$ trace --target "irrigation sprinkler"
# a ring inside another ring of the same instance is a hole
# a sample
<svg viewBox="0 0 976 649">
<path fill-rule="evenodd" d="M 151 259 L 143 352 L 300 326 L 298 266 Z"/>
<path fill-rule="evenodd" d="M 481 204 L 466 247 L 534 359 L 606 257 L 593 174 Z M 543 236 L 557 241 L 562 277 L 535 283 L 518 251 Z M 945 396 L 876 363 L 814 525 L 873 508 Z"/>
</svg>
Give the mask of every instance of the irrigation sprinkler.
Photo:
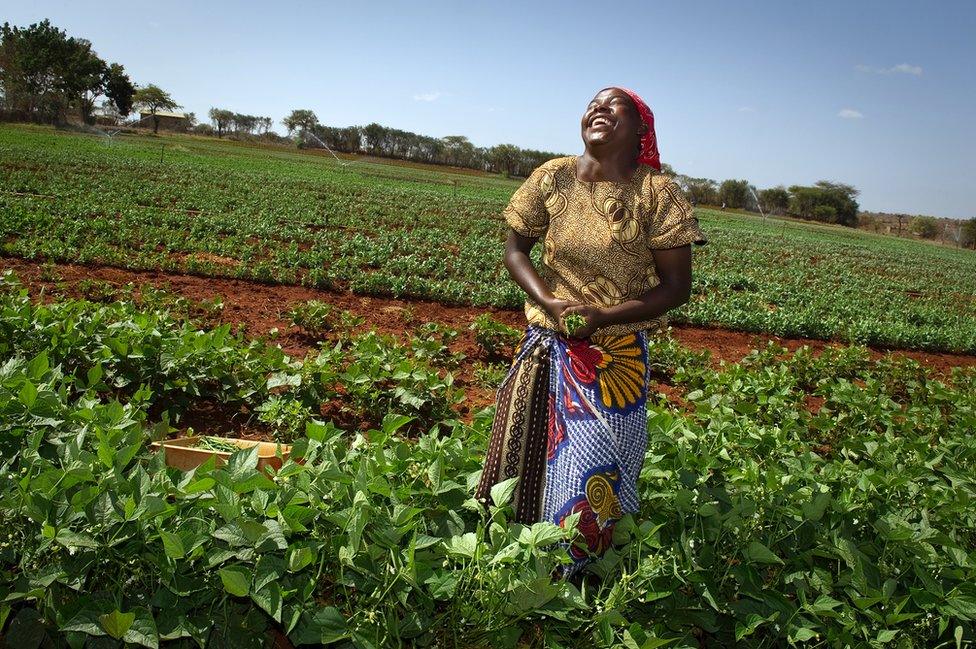
<svg viewBox="0 0 976 649">
<path fill-rule="evenodd" d="M 761 206 L 761 202 L 760 202 L 756 193 L 750 184 L 749 189 L 755 199 L 763 219 L 763 221 L 765 224 L 766 216 Z"/>
<path fill-rule="evenodd" d="M 305 135 L 309 135 L 313 138 L 333 156 L 340 166 L 349 166 L 350 163 L 341 160 L 331 148 L 316 135 L 312 132 L 308 130 L 304 130 L 301 132 Z"/>
</svg>

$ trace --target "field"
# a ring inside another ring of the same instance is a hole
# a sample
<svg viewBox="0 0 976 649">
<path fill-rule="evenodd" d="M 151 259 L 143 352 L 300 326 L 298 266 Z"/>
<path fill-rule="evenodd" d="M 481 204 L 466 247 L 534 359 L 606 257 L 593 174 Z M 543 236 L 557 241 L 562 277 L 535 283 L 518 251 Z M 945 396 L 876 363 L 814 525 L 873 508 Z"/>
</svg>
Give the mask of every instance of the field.
<svg viewBox="0 0 976 649">
<path fill-rule="evenodd" d="M 499 213 L 517 184 L 506 179 L 357 161 L 342 166 L 332 158 L 188 137 L 114 139 L 3 125 L 0 129 L 0 196 L 2 253 L 12 256 L 225 276 L 350 291 L 358 294 L 429 299 L 443 303 L 518 308 L 521 293 L 500 264 L 504 226 Z M 698 215 L 712 244 L 696 250 L 694 300 L 673 313 L 672 322 L 888 347 L 976 353 L 976 254 L 838 227 L 809 225 L 703 210 Z"/>
<path fill-rule="evenodd" d="M 323 644 L 339 647 L 961 647 L 976 639 L 976 356 L 976 254 L 842 229 L 700 211 L 710 245 L 696 250 L 694 299 L 670 319 L 676 326 L 653 345 L 648 451 L 639 485 L 642 510 L 617 524 L 613 546 L 581 588 L 548 578 L 566 554 L 551 544 L 574 534 L 548 523 L 511 524 L 511 482 L 496 486 L 497 507 L 485 513 L 472 498 L 493 415 L 493 397 L 522 328 L 519 293 L 501 268 L 502 208 L 516 181 L 362 159 L 344 166 L 319 155 L 188 137 L 98 137 L 31 127 L 0 128 L 0 393 L 0 629 L 8 646 L 280 647 Z M 209 463 L 188 474 L 166 466 L 149 441 L 193 432 L 294 443 L 297 455 L 269 474 L 255 471 L 256 455 L 241 450 L 222 468 Z"/>
</svg>

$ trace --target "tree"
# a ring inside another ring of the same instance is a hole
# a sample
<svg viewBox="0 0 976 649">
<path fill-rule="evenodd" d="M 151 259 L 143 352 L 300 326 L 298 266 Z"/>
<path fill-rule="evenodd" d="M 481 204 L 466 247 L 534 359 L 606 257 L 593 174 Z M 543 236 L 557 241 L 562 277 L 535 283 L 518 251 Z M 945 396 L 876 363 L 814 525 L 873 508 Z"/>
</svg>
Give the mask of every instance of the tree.
<svg viewBox="0 0 976 649">
<path fill-rule="evenodd" d="M 789 188 L 790 198 L 788 212 L 796 217 L 831 223 L 836 223 L 852 227 L 856 226 L 859 206 L 855 198 L 859 192 L 853 186 L 827 181 L 819 181 L 812 187 L 794 185 Z M 817 209 L 822 207 L 831 209 Z"/>
<path fill-rule="evenodd" d="M 107 69 L 104 78 L 104 93 L 114 105 L 120 116 L 126 117 L 132 110 L 135 87 L 121 65 L 112 63 Z"/>
<path fill-rule="evenodd" d="M 68 107 L 86 85 L 75 75 L 87 73 L 91 60 L 85 61 L 81 54 L 86 45 L 68 36 L 65 32 L 52 26 L 47 19 L 23 29 L 4 23 L 0 30 L 0 85 L 4 108 L 26 119 L 41 121 L 63 121 Z"/>
<path fill-rule="evenodd" d="M 67 40 L 64 56 L 60 62 L 62 79 L 60 85 L 69 98 L 69 103 L 77 103 L 81 119 L 88 124 L 92 121 L 91 116 L 95 101 L 103 92 L 105 78 L 108 73 L 108 65 L 92 50 L 90 41 L 72 38 Z"/>
<path fill-rule="evenodd" d="M 938 224 L 936 218 L 929 216 L 917 216 L 912 220 L 910 228 L 912 232 L 921 237 L 927 239 L 934 239 L 938 232 Z"/>
<path fill-rule="evenodd" d="M 960 245 L 964 247 L 969 247 L 976 250 L 976 218 L 971 218 L 961 224 L 961 228 Z"/>
<path fill-rule="evenodd" d="M 496 171 L 503 171 L 506 176 L 511 176 L 516 175 L 522 161 L 522 150 L 512 144 L 501 144 L 490 148 L 487 152 L 487 160 L 492 169 Z"/>
<path fill-rule="evenodd" d="M 386 137 L 387 129 L 381 125 L 375 122 L 369 124 L 362 128 L 362 133 L 367 151 L 372 155 L 377 155 L 382 148 Z"/>
<path fill-rule="evenodd" d="M 781 214 L 785 214 L 789 205 L 789 193 L 784 186 L 776 186 L 778 187 L 761 190 L 758 194 L 759 201 L 766 213 Z"/>
<path fill-rule="evenodd" d="M 675 180 L 687 197 L 689 201 L 695 205 L 715 205 L 718 201 L 717 181 L 705 178 L 694 178 L 683 175 L 677 175 Z"/>
<path fill-rule="evenodd" d="M 290 115 L 282 121 L 290 136 L 296 129 L 300 135 L 313 131 L 318 122 L 317 118 L 313 111 L 305 109 L 293 110 Z"/>
<path fill-rule="evenodd" d="M 739 209 L 745 207 L 749 200 L 750 186 L 748 180 L 727 180 L 722 182 L 718 192 L 718 200 L 727 207 L 735 209 Z"/>
<path fill-rule="evenodd" d="M 94 51 L 89 40 L 71 37 L 45 20 L 26 28 L 11 27 L 6 22 L 0 30 L 0 91 L 4 108 L 22 118 L 40 121 L 64 121 L 68 107 L 76 107 L 84 122 L 91 122 L 93 109 L 98 98 L 104 94 L 114 103 L 118 113 L 124 117 L 131 109 L 131 97 L 134 89 L 120 64 L 107 65 Z"/>
<path fill-rule="evenodd" d="M 182 107 L 174 101 L 169 94 L 153 84 L 149 84 L 147 87 L 137 89 L 133 97 L 133 103 L 144 107 L 149 111 L 153 118 L 154 127 L 153 132 L 158 134 L 159 119 L 157 113 L 162 110 L 172 110 Z"/>
<path fill-rule="evenodd" d="M 223 137 L 224 133 L 229 127 L 234 117 L 234 113 L 228 110 L 212 107 L 209 112 L 208 115 L 219 138 Z"/>
</svg>

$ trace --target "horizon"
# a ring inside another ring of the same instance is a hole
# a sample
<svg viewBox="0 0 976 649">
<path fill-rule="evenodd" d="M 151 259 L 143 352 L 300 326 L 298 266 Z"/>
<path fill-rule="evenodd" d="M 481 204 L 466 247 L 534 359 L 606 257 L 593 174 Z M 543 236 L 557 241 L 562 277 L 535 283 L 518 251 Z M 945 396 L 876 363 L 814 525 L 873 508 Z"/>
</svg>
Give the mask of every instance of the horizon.
<svg viewBox="0 0 976 649">
<path fill-rule="evenodd" d="M 157 84 L 203 123 L 211 106 L 273 119 L 279 133 L 282 119 L 293 109 L 313 109 L 322 124 L 340 127 L 374 122 L 428 136 L 465 135 L 477 147 L 509 143 L 520 147 L 568 155 L 581 152 L 579 117 L 594 92 L 611 84 L 637 90 L 653 110 L 662 159 L 681 174 L 717 180 L 746 179 L 759 189 L 829 180 L 856 186 L 861 211 L 968 219 L 976 215 L 968 193 L 969 173 L 976 169 L 976 130 L 970 116 L 976 103 L 976 77 L 967 62 L 975 59 L 976 6 L 960 2 L 941 5 L 933 12 L 909 3 L 827 3 L 832 10 L 772 5 L 733 8 L 712 2 L 689 7 L 653 7 L 635 3 L 621 5 L 620 48 L 606 49 L 606 38 L 587 42 L 593 27 L 586 6 L 566 3 L 503 11 L 435 3 L 403 12 L 400 4 L 303 8 L 295 2 L 275 5 L 276 22 L 259 5 L 220 3 L 200 7 L 177 1 L 165 11 L 110 2 L 96 14 L 80 6 L 44 1 L 7 10 L 6 22 L 23 27 L 46 19 L 70 36 L 88 39 L 102 59 L 122 64 L 136 85 Z M 317 61 L 341 61 L 313 76 Z M 606 55 L 617 56 L 614 72 L 607 72 Z"/>
</svg>

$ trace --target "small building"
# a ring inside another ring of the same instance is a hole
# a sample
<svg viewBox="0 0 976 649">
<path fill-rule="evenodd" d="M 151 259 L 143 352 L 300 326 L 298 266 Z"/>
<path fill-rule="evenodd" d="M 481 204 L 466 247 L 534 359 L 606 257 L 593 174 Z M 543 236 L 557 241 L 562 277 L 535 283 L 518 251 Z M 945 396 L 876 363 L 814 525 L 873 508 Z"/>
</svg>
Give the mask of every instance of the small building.
<svg viewBox="0 0 976 649">
<path fill-rule="evenodd" d="M 159 110 L 155 114 L 159 121 L 159 129 L 172 131 L 185 132 L 189 127 L 189 121 L 184 113 Z M 151 112 L 145 109 L 141 109 L 139 113 L 141 118 L 139 126 L 145 128 L 152 128 L 154 123 Z"/>
</svg>

